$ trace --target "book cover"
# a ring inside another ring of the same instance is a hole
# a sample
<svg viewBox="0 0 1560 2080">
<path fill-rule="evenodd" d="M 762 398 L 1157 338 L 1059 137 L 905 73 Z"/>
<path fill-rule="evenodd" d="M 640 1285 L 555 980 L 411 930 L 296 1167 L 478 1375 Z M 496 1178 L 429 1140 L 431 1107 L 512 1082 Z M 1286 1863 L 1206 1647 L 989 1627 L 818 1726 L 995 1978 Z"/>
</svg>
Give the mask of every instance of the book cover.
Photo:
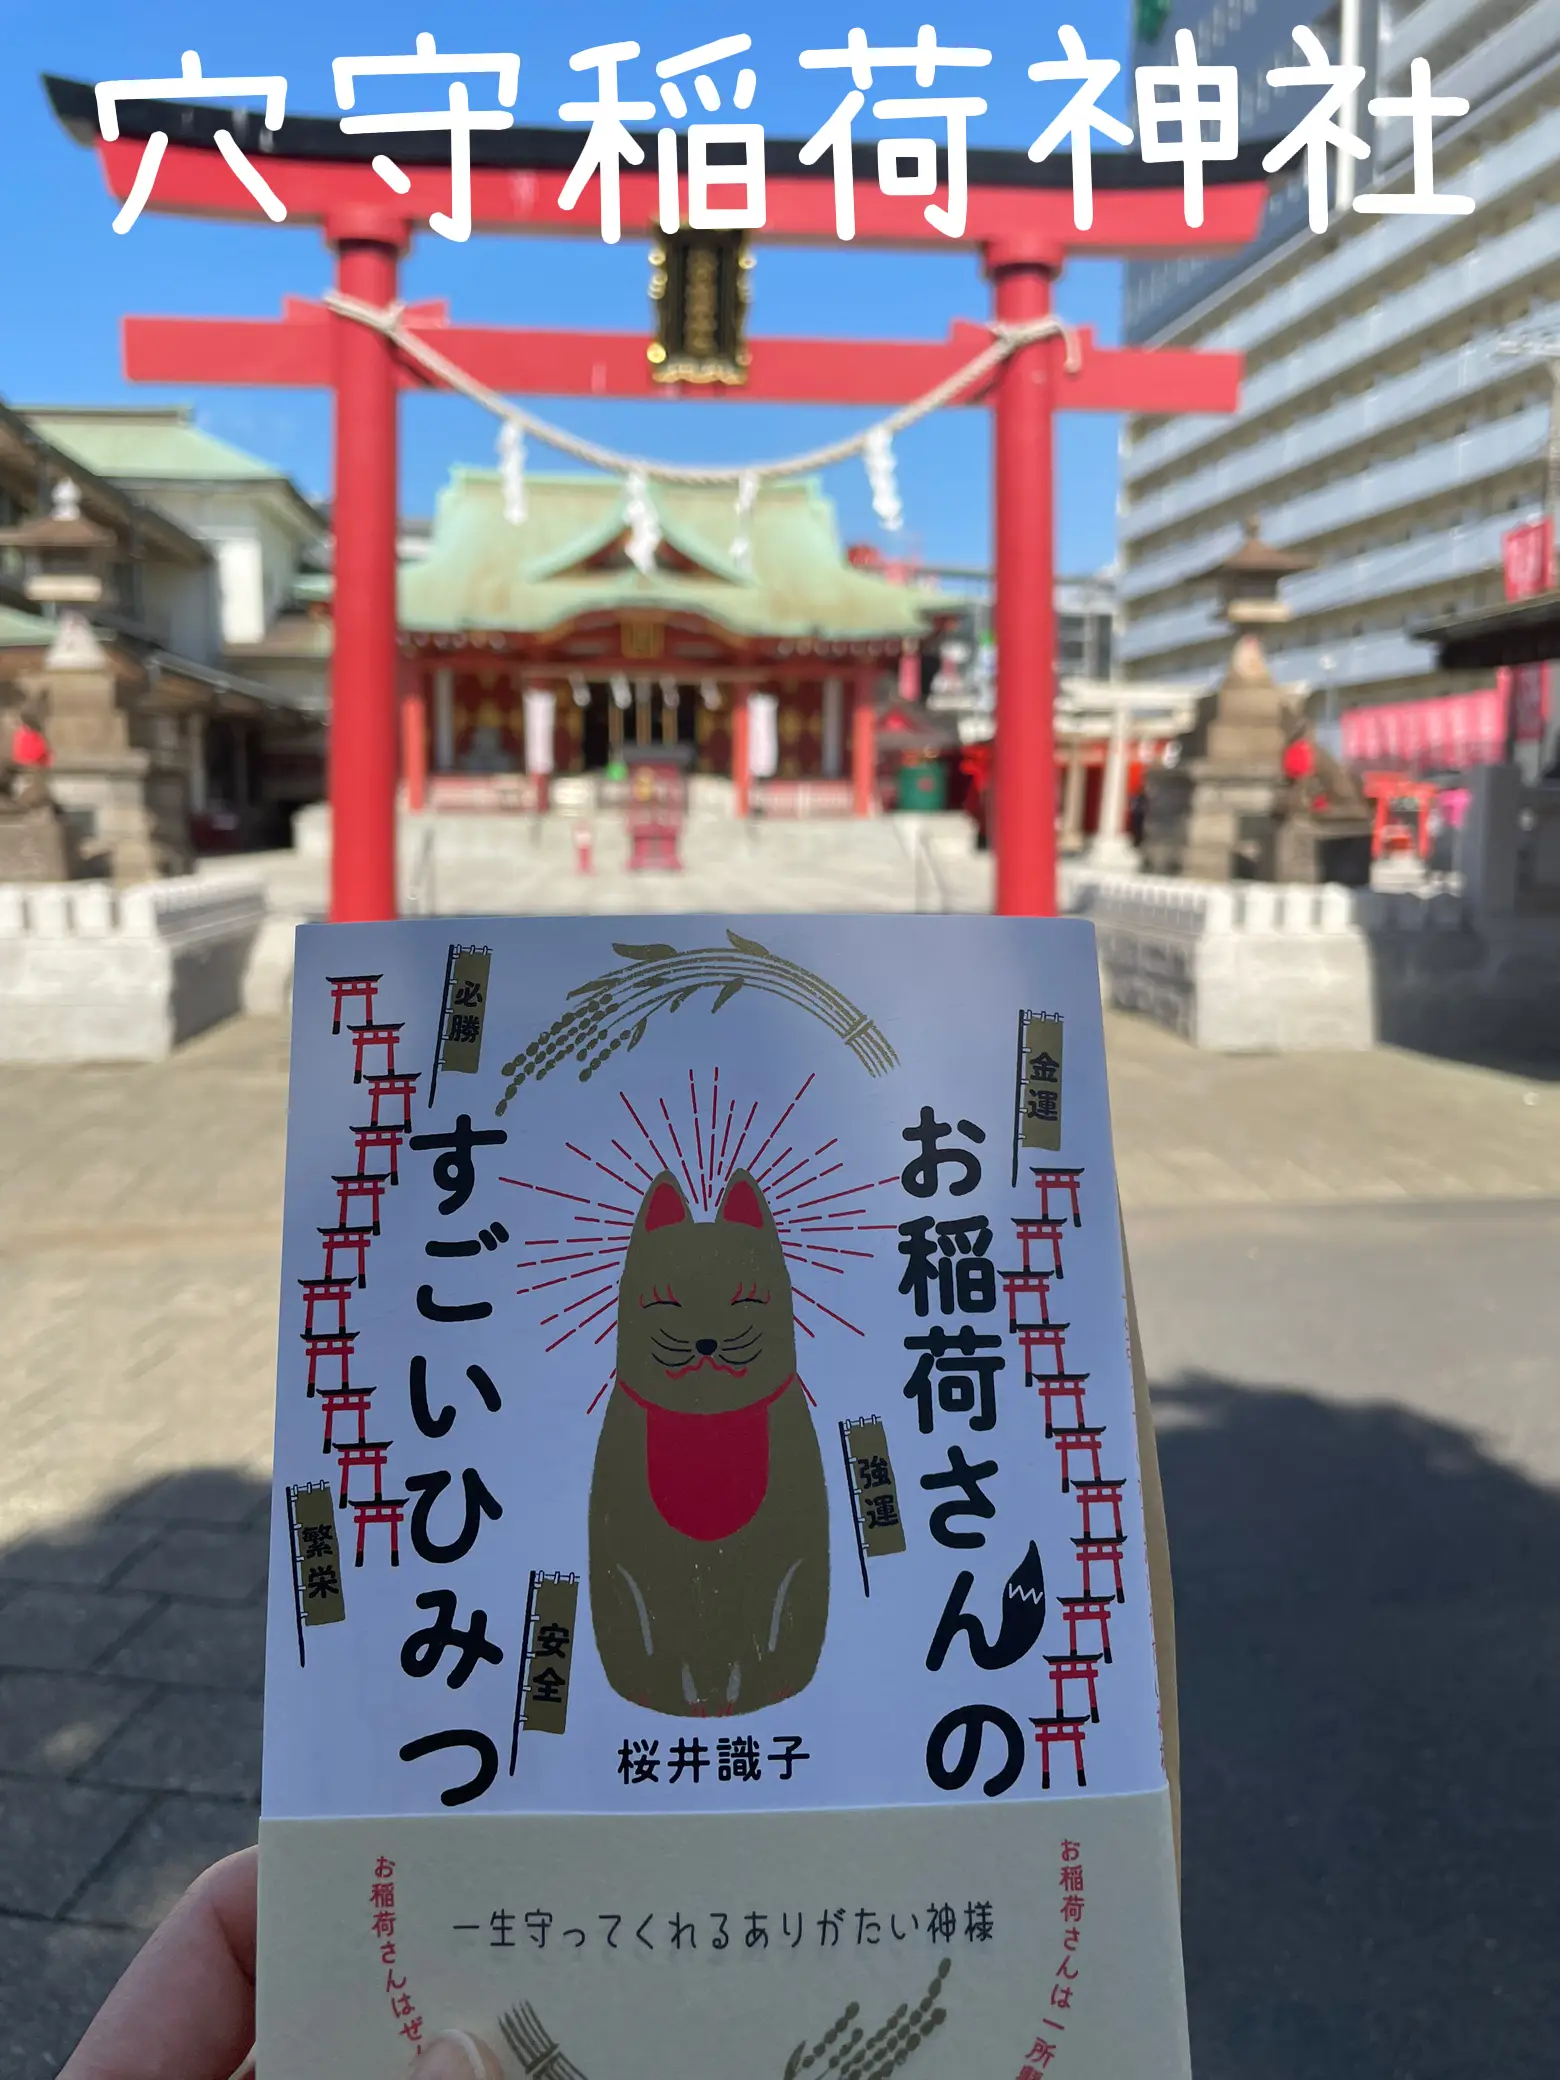
<svg viewBox="0 0 1560 2080">
<path fill-rule="evenodd" d="M 678 916 L 664 919 L 472 919 L 306 928 L 298 934 L 284 1236 L 262 1828 L 259 2072 L 379 2080 L 445 2026 L 481 2034 L 516 2073 L 560 2080 L 881 2080 L 957 2074 L 971 2080 L 1169 2080 L 1188 2071 L 1171 1811 L 1160 1716 L 1129 1326 L 1092 930 L 1068 920 Z"/>
</svg>

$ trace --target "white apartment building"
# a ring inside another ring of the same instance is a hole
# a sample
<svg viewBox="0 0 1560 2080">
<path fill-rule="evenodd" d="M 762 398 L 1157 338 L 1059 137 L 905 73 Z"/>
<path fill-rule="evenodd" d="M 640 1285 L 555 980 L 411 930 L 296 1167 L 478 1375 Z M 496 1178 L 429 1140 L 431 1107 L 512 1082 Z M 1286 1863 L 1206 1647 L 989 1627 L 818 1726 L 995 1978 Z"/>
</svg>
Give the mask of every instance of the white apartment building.
<svg viewBox="0 0 1560 2080">
<path fill-rule="evenodd" d="M 1357 169 L 1359 194 L 1411 185 L 1410 123 L 1364 118 L 1370 94 L 1406 95 L 1411 59 L 1428 59 L 1436 92 L 1465 97 L 1471 113 L 1435 125 L 1436 188 L 1476 199 L 1472 216 L 1373 216 L 1338 210 L 1325 237 L 1309 233 L 1300 181 L 1286 177 L 1256 248 L 1235 260 L 1153 262 L 1128 268 L 1127 331 L 1132 340 L 1240 351 L 1247 359 L 1242 408 L 1234 417 L 1134 418 L 1124 428 L 1119 516 L 1122 667 L 1134 678 L 1207 681 L 1222 667 L 1230 641 L 1203 573 L 1239 543 L 1244 515 L 1258 513 L 1267 540 L 1314 557 L 1317 566 L 1282 587 L 1295 619 L 1270 644 L 1276 676 L 1318 688 L 1322 715 L 1362 702 L 1424 697 L 1478 683 L 1437 672 L 1433 652 L 1404 632 L 1419 619 L 1500 601 L 1502 534 L 1543 511 L 1552 382 L 1546 365 L 1498 354 L 1503 334 L 1560 330 L 1560 0 L 1383 0 L 1344 0 L 1319 15 L 1303 0 L 1180 0 L 1139 13 L 1158 34 L 1137 40 L 1135 62 L 1163 61 L 1176 28 L 1193 28 L 1203 62 L 1237 62 L 1242 75 L 1244 137 L 1273 142 L 1295 123 L 1314 91 L 1274 92 L 1262 77 L 1275 64 L 1300 63 L 1290 29 L 1309 16 L 1331 52 L 1352 37 L 1368 75 L 1360 128 L 1374 155 Z"/>
<path fill-rule="evenodd" d="M 286 704 L 321 719 L 325 713 L 329 630 L 298 613 L 300 581 L 322 561 L 328 521 L 282 471 L 203 430 L 188 406 L 22 406 L 22 413 L 35 430 L 65 454 L 167 514 L 210 548 L 214 564 L 199 586 L 187 584 L 180 595 L 146 602 L 177 648 L 276 692 Z"/>
</svg>

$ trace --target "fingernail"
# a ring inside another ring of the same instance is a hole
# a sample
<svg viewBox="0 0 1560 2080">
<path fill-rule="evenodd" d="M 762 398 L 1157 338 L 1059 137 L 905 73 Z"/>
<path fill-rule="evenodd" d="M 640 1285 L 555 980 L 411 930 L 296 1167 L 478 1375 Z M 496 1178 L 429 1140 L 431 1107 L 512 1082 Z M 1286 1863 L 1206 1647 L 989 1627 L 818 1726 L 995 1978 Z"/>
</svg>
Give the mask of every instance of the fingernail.
<svg viewBox="0 0 1560 2080">
<path fill-rule="evenodd" d="M 430 2042 L 424 2054 L 413 2069 L 421 2080 L 493 2080 L 499 2069 L 496 2062 L 480 2043 L 465 2031 L 456 2029 L 444 2032 Z"/>
</svg>

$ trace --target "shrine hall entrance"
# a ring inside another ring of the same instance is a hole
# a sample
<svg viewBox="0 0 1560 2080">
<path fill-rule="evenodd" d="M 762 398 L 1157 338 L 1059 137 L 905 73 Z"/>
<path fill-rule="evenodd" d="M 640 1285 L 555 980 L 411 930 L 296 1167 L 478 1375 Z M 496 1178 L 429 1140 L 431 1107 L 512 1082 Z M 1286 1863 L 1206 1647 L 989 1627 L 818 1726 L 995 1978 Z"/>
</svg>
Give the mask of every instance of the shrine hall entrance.
<svg viewBox="0 0 1560 2080">
<path fill-rule="evenodd" d="M 429 771 L 432 778 L 490 778 L 548 771 L 564 774 L 599 774 L 621 761 L 627 747 L 693 746 L 693 770 L 730 775 L 730 689 L 671 680 L 632 680 L 620 675 L 601 681 L 515 673 L 500 667 L 434 669 L 427 687 Z"/>
<path fill-rule="evenodd" d="M 599 773 L 621 762 L 626 748 L 682 745 L 694 747 L 694 770 L 729 772 L 730 742 L 729 726 L 718 731 L 723 743 L 714 746 L 710 718 L 720 715 L 724 705 L 718 690 L 682 682 L 615 679 L 610 682 L 590 682 L 572 691 L 571 699 L 580 712 L 580 770 L 588 774 Z M 724 752 L 720 765 L 711 764 L 709 754 Z"/>
<path fill-rule="evenodd" d="M 863 661 L 788 658 L 780 668 L 718 666 L 708 676 L 646 675 L 622 664 L 595 678 L 565 658 L 518 666 L 503 656 L 515 637 L 500 634 L 451 655 L 450 636 L 406 638 L 402 692 L 408 774 L 419 769 L 443 806 L 524 808 L 545 802 L 532 783 L 545 776 L 598 778 L 664 747 L 688 773 L 773 787 L 850 787 L 853 758 L 870 781 L 876 760 L 854 741 L 873 717 L 878 698 L 895 685 L 888 653 Z M 737 775 L 733 759 L 739 739 L 744 743 L 743 774 Z M 899 652 L 898 641 L 876 645 L 880 653 Z M 826 813 L 854 813 L 849 802 Z"/>
</svg>

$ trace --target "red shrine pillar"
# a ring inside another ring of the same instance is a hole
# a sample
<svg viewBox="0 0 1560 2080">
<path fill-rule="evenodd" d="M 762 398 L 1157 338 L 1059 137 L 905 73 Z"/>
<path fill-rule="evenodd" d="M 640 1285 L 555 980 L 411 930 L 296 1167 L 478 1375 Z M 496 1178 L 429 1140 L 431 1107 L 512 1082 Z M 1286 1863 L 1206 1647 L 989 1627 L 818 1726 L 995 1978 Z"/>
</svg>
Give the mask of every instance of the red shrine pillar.
<svg viewBox="0 0 1560 2080">
<path fill-rule="evenodd" d="M 851 738 L 852 812 L 855 818 L 871 817 L 877 806 L 876 772 L 877 754 L 876 727 L 876 672 L 868 668 L 858 673 L 855 680 Z"/>
<path fill-rule="evenodd" d="M 336 363 L 333 509 L 334 557 L 334 646 L 331 676 L 329 787 L 332 817 L 330 913 L 332 921 L 375 921 L 396 916 L 396 803 L 399 750 L 396 558 L 398 509 L 397 387 L 395 349 L 381 333 L 348 318 L 334 318 Z M 343 211 L 327 221 L 326 234 L 337 253 L 337 288 L 343 293 L 380 307 L 396 300 L 398 259 L 409 241 L 405 220 L 381 211 Z"/>
<path fill-rule="evenodd" d="M 995 634 L 997 653 L 997 696 L 992 839 L 996 854 L 996 910 L 999 915 L 1044 916 L 1054 915 L 1056 890 L 1054 704 L 1055 694 L 1053 418 L 1058 341 L 1047 337 L 1009 357 L 995 384 Z M 1054 248 L 1016 239 L 987 246 L 984 265 L 995 291 L 995 316 L 1004 323 L 1019 323 L 1049 314 L 1051 285 L 1063 262 Z"/>
<path fill-rule="evenodd" d="M 744 680 L 734 685 L 732 696 L 731 767 L 734 790 L 735 813 L 740 819 L 749 816 L 751 798 L 749 686 Z"/>
<path fill-rule="evenodd" d="M 428 721 L 425 698 L 423 669 L 415 664 L 402 663 L 400 682 L 401 771 L 406 809 L 411 813 L 421 813 L 426 807 L 428 764 Z"/>
</svg>

